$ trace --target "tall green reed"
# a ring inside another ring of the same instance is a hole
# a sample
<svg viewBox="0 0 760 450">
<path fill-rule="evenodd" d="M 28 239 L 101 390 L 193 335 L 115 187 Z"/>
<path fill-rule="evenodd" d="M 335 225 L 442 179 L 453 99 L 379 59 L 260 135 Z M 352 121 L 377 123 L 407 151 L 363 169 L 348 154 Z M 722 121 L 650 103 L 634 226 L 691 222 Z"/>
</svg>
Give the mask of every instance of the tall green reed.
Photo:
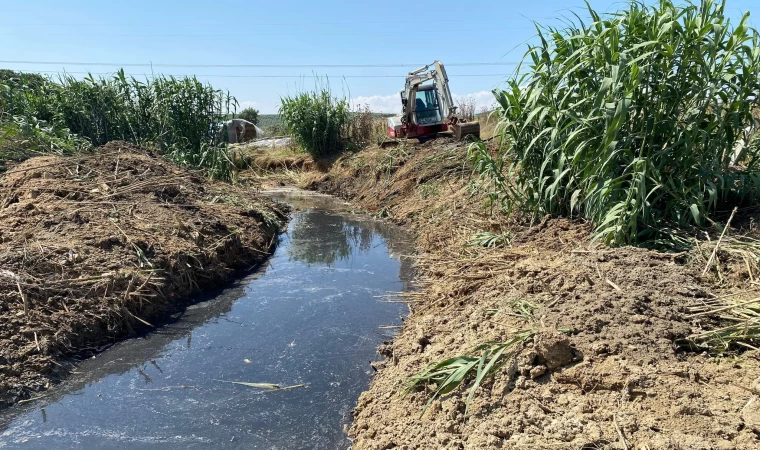
<svg viewBox="0 0 760 450">
<path fill-rule="evenodd" d="M 127 77 L 122 69 L 110 77 L 96 78 L 90 75 L 80 80 L 69 75 L 62 75 L 56 82 L 28 74 L 8 77 L 8 88 L 0 92 L 0 111 L 6 110 L 8 117 L 23 118 L 28 121 L 43 120 L 55 127 L 64 128 L 98 146 L 113 140 L 123 140 L 154 148 L 177 162 L 206 170 L 212 177 L 230 179 L 235 169 L 226 150 L 225 136 L 222 132 L 224 119 L 238 106 L 234 97 L 194 78 L 180 78 L 157 76 L 150 80 L 141 81 L 133 77 Z"/>
<path fill-rule="evenodd" d="M 315 157 L 323 156 L 342 150 L 342 132 L 349 119 L 349 105 L 347 100 L 334 97 L 328 86 L 317 87 L 314 91 L 300 93 L 294 96 L 283 97 L 281 101 L 280 114 L 285 129 L 305 151 Z"/>
<path fill-rule="evenodd" d="M 510 213 L 520 211 L 535 215 L 552 214 L 590 219 L 599 238 L 610 244 L 653 243 L 667 244 L 672 238 L 667 229 L 702 225 L 724 205 L 755 201 L 760 180 L 757 144 L 736 152 L 735 145 L 747 128 L 756 126 L 752 114 L 760 94 L 760 41 L 757 31 L 748 26 L 749 13 L 744 15 L 734 27 L 727 16 L 725 1 L 704 0 L 680 6 L 669 0 L 659 0 L 653 7 L 633 0 L 624 11 L 603 17 L 589 7 L 590 24 L 578 18 L 563 28 L 537 26 L 539 44 L 530 47 L 516 76 L 494 93 L 499 105 L 501 144 L 494 155 L 482 143 L 471 147 L 470 155 L 493 204 Z"/>
</svg>

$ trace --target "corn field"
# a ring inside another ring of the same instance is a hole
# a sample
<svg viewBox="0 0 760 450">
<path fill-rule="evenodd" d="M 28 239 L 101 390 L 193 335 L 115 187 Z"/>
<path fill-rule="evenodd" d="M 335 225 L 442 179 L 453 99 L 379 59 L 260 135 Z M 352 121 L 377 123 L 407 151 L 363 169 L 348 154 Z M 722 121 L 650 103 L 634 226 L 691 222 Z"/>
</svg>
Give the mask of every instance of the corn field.
<svg viewBox="0 0 760 450">
<path fill-rule="evenodd" d="M 610 244 L 667 243 L 671 235 L 664 231 L 705 225 L 713 214 L 731 205 L 754 203 L 760 181 L 757 140 L 741 143 L 757 128 L 753 115 L 760 92 L 760 39 L 756 30 L 748 26 L 748 13 L 735 25 L 727 18 L 725 1 L 704 0 L 680 6 L 669 0 L 659 0 L 653 7 L 633 1 L 623 11 L 603 17 L 589 7 L 590 23 L 577 19 L 563 28 L 537 26 L 539 44 L 528 49 L 522 64 L 505 89 L 495 89 L 502 138 L 497 152 L 491 154 L 483 143 L 471 147 L 470 154 L 482 185 L 490 192 L 490 203 L 509 213 L 519 211 L 534 216 L 549 214 L 585 218 L 594 225 L 598 238 Z"/>
<path fill-rule="evenodd" d="M 238 106 L 236 100 L 227 93 L 220 91 L 193 78 L 155 77 L 151 80 L 142 81 L 126 76 L 121 70 L 110 78 L 96 78 L 91 75 L 80 80 L 68 75 L 61 76 L 56 82 L 33 74 L 6 75 L 0 89 L 0 120 L 5 129 L 26 136 L 25 128 L 13 124 L 34 124 L 40 129 L 49 130 L 49 135 L 85 140 L 95 147 L 113 140 L 123 140 L 155 149 L 179 163 L 205 169 L 211 177 L 229 179 L 232 173 L 232 164 L 226 150 L 221 122 Z"/>
</svg>

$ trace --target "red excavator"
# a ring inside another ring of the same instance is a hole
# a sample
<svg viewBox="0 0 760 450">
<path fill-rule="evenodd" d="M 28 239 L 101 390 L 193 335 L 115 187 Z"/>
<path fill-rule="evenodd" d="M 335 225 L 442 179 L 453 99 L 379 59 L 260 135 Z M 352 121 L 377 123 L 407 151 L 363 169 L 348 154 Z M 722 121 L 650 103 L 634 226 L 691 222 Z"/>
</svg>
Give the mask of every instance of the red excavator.
<svg viewBox="0 0 760 450">
<path fill-rule="evenodd" d="M 457 108 L 454 104 L 444 66 L 439 60 L 409 73 L 406 79 L 405 89 L 400 92 L 403 110 L 402 115 L 388 118 L 388 137 L 392 139 L 401 138 L 416 138 L 421 141 L 442 136 L 454 136 L 457 140 L 469 135 L 480 138 L 480 123 L 473 121 L 467 121 L 460 118 L 457 114 Z"/>
</svg>

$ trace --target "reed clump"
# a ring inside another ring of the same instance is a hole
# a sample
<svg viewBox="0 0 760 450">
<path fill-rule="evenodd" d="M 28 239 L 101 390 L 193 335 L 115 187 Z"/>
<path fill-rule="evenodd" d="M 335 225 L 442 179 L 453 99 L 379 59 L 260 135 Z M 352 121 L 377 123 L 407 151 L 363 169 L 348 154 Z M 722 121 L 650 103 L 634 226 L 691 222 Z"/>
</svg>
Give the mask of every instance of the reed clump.
<svg viewBox="0 0 760 450">
<path fill-rule="evenodd" d="M 125 75 L 122 69 L 112 76 L 96 78 L 90 75 L 80 80 L 70 75 L 62 75 L 55 81 L 38 75 L 3 72 L 0 76 L 0 143 L 3 154 L 9 154 L 19 160 L 42 153 L 71 154 L 86 147 L 100 146 L 108 142 L 120 140 L 155 149 L 178 163 L 202 169 L 213 178 L 228 180 L 233 177 L 235 168 L 227 152 L 222 122 L 237 106 L 236 100 L 229 94 L 202 83 L 194 77 L 178 78 L 159 75 L 143 81 Z"/>
<path fill-rule="evenodd" d="M 489 193 L 489 201 L 509 214 L 519 211 L 536 218 L 548 214 L 583 218 L 592 222 L 597 237 L 608 244 L 619 245 L 668 241 L 673 234 L 661 230 L 704 226 L 716 212 L 737 204 L 752 204 L 756 199 L 760 176 L 757 140 L 752 138 L 756 124 L 753 114 L 760 89 L 760 35 L 748 25 L 748 12 L 734 25 L 727 16 L 725 1 L 706 0 L 682 5 L 669 0 L 660 0 L 651 6 L 634 0 L 623 10 L 604 17 L 589 7 L 590 23 L 579 19 L 563 28 L 537 26 L 540 43 L 530 48 L 516 76 L 507 82 L 507 88 L 494 90 L 498 104 L 500 147 L 492 154 L 484 143 L 472 146 L 470 153 L 482 185 Z"/>
<path fill-rule="evenodd" d="M 335 97 L 327 87 L 323 87 L 316 90 L 282 98 L 279 112 L 286 132 L 291 135 L 302 149 L 313 157 L 320 157 L 339 152 L 343 148 L 342 135 L 343 128 L 349 119 L 349 106 L 347 100 Z"/>
</svg>

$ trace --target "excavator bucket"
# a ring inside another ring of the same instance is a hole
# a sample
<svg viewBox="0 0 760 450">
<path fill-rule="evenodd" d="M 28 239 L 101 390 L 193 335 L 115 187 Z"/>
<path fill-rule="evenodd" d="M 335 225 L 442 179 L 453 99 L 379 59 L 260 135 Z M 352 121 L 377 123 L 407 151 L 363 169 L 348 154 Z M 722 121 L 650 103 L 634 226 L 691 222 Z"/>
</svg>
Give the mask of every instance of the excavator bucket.
<svg viewBox="0 0 760 450">
<path fill-rule="evenodd" d="M 384 149 L 392 147 L 396 147 L 400 144 L 399 140 L 395 139 L 385 139 L 384 141 L 380 143 L 380 147 Z"/>
<path fill-rule="evenodd" d="M 454 136 L 457 140 L 461 140 L 467 136 L 473 136 L 479 139 L 480 137 L 480 123 L 475 121 L 471 122 L 459 122 L 453 125 Z"/>
</svg>

